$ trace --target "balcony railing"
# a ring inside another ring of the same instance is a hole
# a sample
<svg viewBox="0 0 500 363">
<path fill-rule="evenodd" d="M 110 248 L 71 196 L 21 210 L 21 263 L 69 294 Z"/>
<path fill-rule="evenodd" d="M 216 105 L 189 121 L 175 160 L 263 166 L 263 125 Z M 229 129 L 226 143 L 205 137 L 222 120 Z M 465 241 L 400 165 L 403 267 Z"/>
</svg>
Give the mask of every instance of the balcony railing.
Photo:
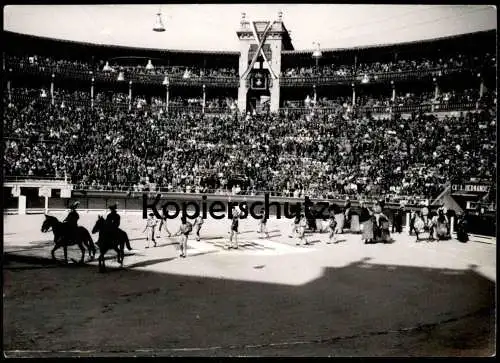
<svg viewBox="0 0 500 363">
<path fill-rule="evenodd" d="M 14 63 L 6 64 L 6 68 L 13 70 L 11 72 L 38 75 L 44 75 L 50 78 L 53 73 L 58 78 L 86 80 L 90 83 L 92 78 L 97 82 L 118 83 L 132 81 L 133 83 L 162 85 L 166 74 L 144 74 L 131 72 L 125 74 L 125 81 L 117 81 L 118 72 L 107 72 L 67 66 L 49 66 Z M 168 75 L 170 86 L 201 87 L 204 85 L 209 88 L 238 88 L 240 79 L 236 76 L 192 76 L 185 78 L 181 75 Z"/>
<path fill-rule="evenodd" d="M 464 72 L 473 72 L 468 68 L 434 68 L 434 69 L 394 72 L 364 72 L 360 71 L 356 74 L 319 76 L 314 75 L 302 76 L 288 76 L 284 75 L 280 77 L 280 87 L 322 86 L 358 83 L 363 83 L 364 75 L 369 76 L 369 83 L 376 83 L 417 79 L 429 79 L 433 77 L 444 76 Z M 64 78 L 86 80 L 90 82 L 92 77 L 98 82 L 117 82 L 118 72 L 106 72 L 99 70 L 93 70 L 83 66 L 69 65 L 45 65 L 14 62 L 7 60 L 6 68 L 19 73 L 50 75 L 54 74 L 59 78 Z M 236 76 L 217 76 L 207 75 L 203 76 L 191 75 L 188 79 L 178 73 L 168 75 L 170 86 L 197 87 L 204 86 L 214 88 L 238 88 L 240 79 Z M 125 79 L 134 83 L 161 85 L 166 74 L 150 74 L 125 70 Z"/>
<path fill-rule="evenodd" d="M 469 111 L 477 109 L 478 104 L 475 102 L 457 102 L 453 103 L 443 103 L 431 105 L 432 104 L 422 104 L 398 106 L 357 106 L 358 110 L 367 111 L 378 114 L 393 113 L 402 113 L 423 112 L 421 113 L 438 112 L 465 111 Z M 298 114 L 309 114 L 313 113 L 318 114 L 327 114 L 337 112 L 339 108 L 337 107 L 317 107 L 313 108 L 307 107 L 285 107 L 280 108 L 280 112 Z"/>
<path fill-rule="evenodd" d="M 398 81 L 416 79 L 429 79 L 433 77 L 444 76 L 464 72 L 470 72 L 470 70 L 465 68 L 457 68 L 453 69 L 441 68 L 413 71 L 391 72 L 379 72 L 375 73 L 369 72 L 358 72 L 357 74 L 345 75 L 315 76 L 282 76 L 280 80 L 280 86 L 285 87 L 320 86 L 348 84 L 358 84 L 363 83 L 364 76 L 367 75 L 369 83 L 377 83 L 393 81 Z"/>
</svg>

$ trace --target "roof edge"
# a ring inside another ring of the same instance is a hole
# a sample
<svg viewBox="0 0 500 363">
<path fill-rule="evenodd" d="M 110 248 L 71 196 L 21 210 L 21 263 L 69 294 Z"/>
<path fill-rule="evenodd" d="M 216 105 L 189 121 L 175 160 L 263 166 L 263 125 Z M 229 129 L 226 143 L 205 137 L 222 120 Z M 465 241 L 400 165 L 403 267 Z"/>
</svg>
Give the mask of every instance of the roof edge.
<svg viewBox="0 0 500 363">
<path fill-rule="evenodd" d="M 477 36 L 482 34 L 495 33 L 497 29 L 492 29 L 488 30 L 480 31 L 469 33 L 465 33 L 435 38 L 419 40 L 412 41 L 408 42 L 390 43 L 385 43 L 373 45 L 359 46 L 355 47 L 339 48 L 329 48 L 321 49 L 322 53 L 329 52 L 334 52 L 351 51 L 373 49 L 391 47 L 412 45 L 421 44 L 431 43 L 441 41 L 456 39 L 469 36 Z M 304 50 L 282 51 L 282 54 L 294 55 L 295 54 L 307 54 L 311 53 L 316 49 L 302 49 Z"/>
<path fill-rule="evenodd" d="M 169 49 L 155 48 L 135 47 L 129 46 L 87 42 L 62 39 L 40 36 L 35 35 L 4 30 L 4 35 L 11 36 L 17 36 L 29 38 L 36 40 L 52 41 L 57 42 L 68 44 L 84 46 L 104 48 L 116 48 L 126 50 L 154 51 L 156 52 L 173 53 L 201 54 L 226 55 L 230 55 L 239 56 L 241 52 L 237 51 L 199 50 L 185 50 Z"/>
</svg>

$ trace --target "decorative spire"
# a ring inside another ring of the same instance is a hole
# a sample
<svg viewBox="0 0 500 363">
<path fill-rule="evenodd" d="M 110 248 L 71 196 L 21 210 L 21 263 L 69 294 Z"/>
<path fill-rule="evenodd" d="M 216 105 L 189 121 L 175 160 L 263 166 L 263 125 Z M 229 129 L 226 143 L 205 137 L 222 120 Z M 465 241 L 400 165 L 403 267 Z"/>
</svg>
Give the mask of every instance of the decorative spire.
<svg viewBox="0 0 500 363">
<path fill-rule="evenodd" d="M 281 22 L 282 22 L 283 13 L 284 12 L 280 11 L 278 13 L 278 21 Z"/>
</svg>

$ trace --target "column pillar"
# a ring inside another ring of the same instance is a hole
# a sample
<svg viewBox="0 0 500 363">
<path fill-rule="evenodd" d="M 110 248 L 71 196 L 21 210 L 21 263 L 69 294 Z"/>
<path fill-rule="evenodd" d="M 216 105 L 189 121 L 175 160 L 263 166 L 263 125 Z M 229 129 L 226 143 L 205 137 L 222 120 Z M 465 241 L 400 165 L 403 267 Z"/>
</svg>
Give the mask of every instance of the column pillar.
<svg viewBox="0 0 500 363">
<path fill-rule="evenodd" d="M 479 97 L 479 100 L 477 100 L 476 101 L 476 108 L 479 108 L 479 101 L 480 100 L 482 100 L 485 90 L 484 79 L 480 73 L 478 73 L 478 77 L 480 78 Z"/>
<path fill-rule="evenodd" d="M 93 76 L 91 79 L 91 95 L 90 93 L 91 101 L 91 108 L 94 108 L 94 82 L 95 80 Z"/>
<path fill-rule="evenodd" d="M 51 100 L 52 105 L 54 105 L 55 101 L 54 96 L 54 84 L 55 74 L 52 74 L 51 79 L 51 84 L 50 88 Z"/>
<path fill-rule="evenodd" d="M 132 81 L 129 81 L 129 103 L 128 107 L 129 111 L 131 111 L 132 103 Z"/>
<path fill-rule="evenodd" d="M 7 83 L 8 95 L 9 103 L 13 102 L 12 101 L 11 86 L 11 71 L 13 70 L 9 69 L 9 77 Z"/>
<path fill-rule="evenodd" d="M 353 83 L 351 84 L 352 88 L 352 104 L 353 108 L 355 107 L 356 103 L 356 97 L 355 84 Z"/>
<path fill-rule="evenodd" d="M 202 111 L 203 115 L 205 113 L 206 97 L 206 87 L 204 84 L 202 87 L 203 91 L 203 96 Z"/>
<path fill-rule="evenodd" d="M 166 88 L 166 112 L 168 115 L 169 109 L 169 86 L 167 83 Z"/>
<path fill-rule="evenodd" d="M 247 95 L 248 91 L 247 82 L 245 79 L 240 79 L 240 85 L 238 89 L 238 108 L 241 113 L 246 113 L 247 99 Z"/>
<path fill-rule="evenodd" d="M 317 101 L 317 96 L 316 85 L 313 85 L 313 90 L 314 100 L 315 106 Z"/>
<path fill-rule="evenodd" d="M 434 102 L 432 104 L 431 111 L 434 112 L 435 108 L 435 100 L 436 102 L 439 96 L 439 87 L 438 83 L 437 78 L 434 77 L 433 80 L 435 88 L 434 91 Z"/>
<path fill-rule="evenodd" d="M 411 214 L 412 213 L 408 212 L 406 214 L 406 221 L 405 226 L 407 234 L 410 235 L 410 222 Z"/>
</svg>

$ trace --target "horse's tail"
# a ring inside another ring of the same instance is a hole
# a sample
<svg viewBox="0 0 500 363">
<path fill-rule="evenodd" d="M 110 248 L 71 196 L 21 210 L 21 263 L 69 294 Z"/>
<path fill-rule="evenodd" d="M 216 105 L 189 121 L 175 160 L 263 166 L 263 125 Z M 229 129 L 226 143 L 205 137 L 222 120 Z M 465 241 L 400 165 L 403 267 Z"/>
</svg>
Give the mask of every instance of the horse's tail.
<svg viewBox="0 0 500 363">
<path fill-rule="evenodd" d="M 86 230 L 87 239 L 89 243 L 89 245 L 93 252 L 95 253 L 96 250 L 94 242 L 90 233 Z"/>
<path fill-rule="evenodd" d="M 87 229 L 85 227 L 81 226 L 80 227 L 81 231 L 83 232 L 82 235 L 84 241 L 88 242 L 89 246 L 90 249 L 95 252 L 95 245 L 91 235 Z"/>
<path fill-rule="evenodd" d="M 126 246 L 129 251 L 132 250 L 132 247 L 131 247 L 127 233 L 125 231 L 121 230 L 121 232 L 123 236 L 123 238 L 125 242 Z"/>
</svg>

